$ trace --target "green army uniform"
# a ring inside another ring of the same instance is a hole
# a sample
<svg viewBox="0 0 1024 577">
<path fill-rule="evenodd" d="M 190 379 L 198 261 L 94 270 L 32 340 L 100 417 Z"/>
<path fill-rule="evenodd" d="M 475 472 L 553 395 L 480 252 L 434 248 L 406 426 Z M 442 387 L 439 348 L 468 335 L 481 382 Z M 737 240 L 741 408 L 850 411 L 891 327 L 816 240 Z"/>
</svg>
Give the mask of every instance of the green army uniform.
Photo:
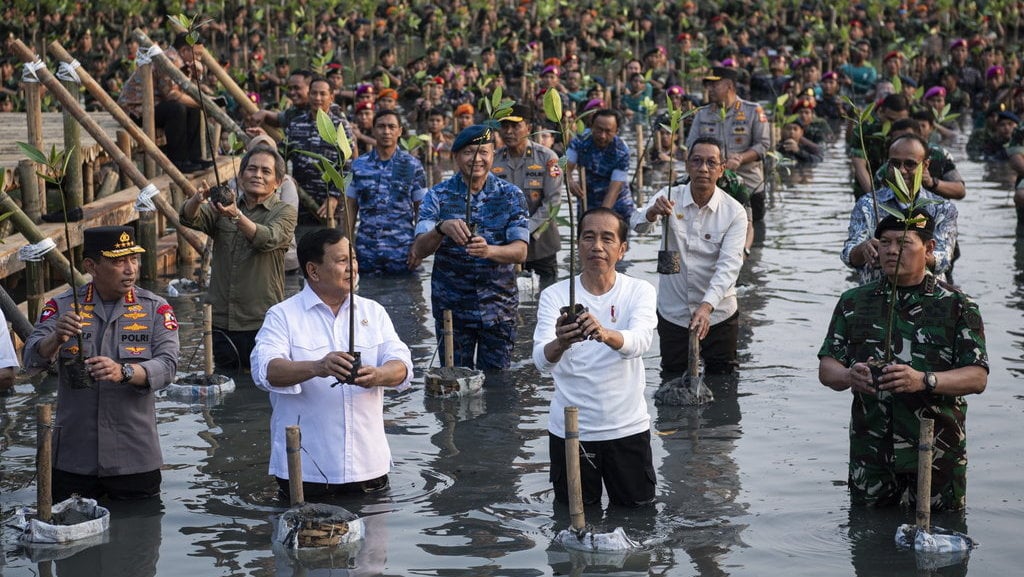
<svg viewBox="0 0 1024 577">
<path fill-rule="evenodd" d="M 931 506 L 933 510 L 958 510 L 965 507 L 967 458 L 965 424 L 967 404 L 963 397 L 922 392 L 903 394 L 880 391 L 877 396 L 854 391 L 850 427 L 849 487 L 853 504 L 884 506 L 898 504 L 906 491 L 915 501 L 919 419 L 935 419 L 935 452 L 932 469 L 932 489 Z M 952 290 L 928 273 L 922 283 L 916 286 L 899 288 L 894 317 L 893 355 L 898 363 L 907 364 L 919 371 L 943 371 L 975 364 L 988 370 L 983 323 L 976 303 L 961 292 Z M 817 356 L 834 358 L 847 367 L 870 358 L 884 359 L 885 319 L 888 313 L 889 282 L 882 280 L 849 290 L 842 295 L 834 311 L 829 331 Z"/>
</svg>

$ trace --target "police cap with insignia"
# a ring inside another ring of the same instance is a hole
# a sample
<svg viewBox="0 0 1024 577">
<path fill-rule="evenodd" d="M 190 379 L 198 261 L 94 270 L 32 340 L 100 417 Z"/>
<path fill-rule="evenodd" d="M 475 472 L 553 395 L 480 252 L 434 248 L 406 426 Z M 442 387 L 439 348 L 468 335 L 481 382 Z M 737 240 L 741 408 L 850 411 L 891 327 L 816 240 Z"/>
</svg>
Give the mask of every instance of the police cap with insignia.
<svg viewBox="0 0 1024 577">
<path fill-rule="evenodd" d="M 137 245 L 135 238 L 135 232 L 132 227 L 124 226 L 104 226 L 91 228 L 83 230 L 83 254 L 87 257 L 103 256 L 110 258 L 118 258 L 132 254 L 145 253 L 145 249 Z"/>
<path fill-rule="evenodd" d="M 529 106 L 518 103 L 513 105 L 510 111 L 510 114 L 499 119 L 502 122 L 509 121 L 519 123 L 517 122 L 530 121 L 533 117 L 533 111 Z"/>
<path fill-rule="evenodd" d="M 738 71 L 734 68 L 722 66 L 714 66 L 708 74 L 703 77 L 703 82 L 714 82 L 725 79 L 726 80 L 730 80 L 734 83 L 738 82 L 739 76 Z"/>
<path fill-rule="evenodd" d="M 455 139 L 452 145 L 452 152 L 457 152 L 471 145 L 493 144 L 493 130 L 489 127 L 481 124 L 477 124 L 468 127 L 462 130 Z"/>
<path fill-rule="evenodd" d="M 883 232 L 893 230 L 902 232 L 905 228 L 909 231 L 916 232 L 920 237 L 923 242 L 934 238 L 934 221 L 930 215 L 922 209 L 915 209 L 908 218 L 898 218 L 894 215 L 888 215 L 877 225 L 874 235 L 875 239 L 880 239 Z M 907 225 L 907 220 L 912 221 Z"/>
</svg>

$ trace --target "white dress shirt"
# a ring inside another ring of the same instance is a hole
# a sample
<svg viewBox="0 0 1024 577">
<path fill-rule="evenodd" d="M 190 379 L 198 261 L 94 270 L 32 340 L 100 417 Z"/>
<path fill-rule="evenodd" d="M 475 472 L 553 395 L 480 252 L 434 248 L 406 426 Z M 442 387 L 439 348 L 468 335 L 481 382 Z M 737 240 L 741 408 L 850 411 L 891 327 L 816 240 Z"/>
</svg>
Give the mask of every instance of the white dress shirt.
<svg viewBox="0 0 1024 577">
<path fill-rule="evenodd" d="M 5 368 L 12 367 L 16 369 L 20 367 L 18 356 L 13 345 L 11 336 L 6 319 L 1 311 L 0 314 L 0 368 Z"/>
<path fill-rule="evenodd" d="M 572 406 L 578 407 L 580 439 L 584 441 L 599 441 L 619 439 L 649 430 L 649 415 L 644 395 L 646 379 L 642 356 L 650 347 L 657 324 L 654 287 L 648 282 L 617 273 L 614 287 L 603 295 L 592 295 L 585 290 L 578 277 L 561 281 L 545 289 L 540 296 L 534 338 L 533 359 L 539 371 L 551 373 L 555 383 L 549 416 L 549 432 L 564 438 L 564 407 Z M 568 289 L 570 280 L 576 283 L 577 302 L 587 307 L 589 311 L 605 328 L 619 331 L 623 337 L 623 345 L 618 351 L 598 341 L 589 340 L 573 344 L 556 363 L 549 362 L 544 353 L 545 345 L 555 339 L 555 323 L 560 315 L 560 308 L 568 305 Z"/>
<path fill-rule="evenodd" d="M 718 187 L 704 207 L 697 207 L 688 185 L 673 188 L 673 196 L 676 200 L 673 214 L 669 216 L 668 250 L 679 250 L 681 258 L 681 269 L 679 273 L 660 276 L 657 301 L 657 312 L 671 323 L 685 327 L 689 325 L 691 316 L 704 301 L 713 307 L 710 322 L 714 325 L 727 319 L 738 311 L 735 286 L 743 261 L 743 253 L 747 228 L 747 219 L 744 207 Z M 647 211 L 659 197 L 667 196 L 668 186 L 654 194 L 646 206 L 634 213 L 631 224 L 636 232 L 647 233 L 659 228 L 660 218 L 655 222 L 649 222 L 646 217 Z"/>
<path fill-rule="evenodd" d="M 296 361 L 320 360 L 330 351 L 348 351 L 349 303 L 347 299 L 336 316 L 308 285 L 302 291 L 270 309 L 256 338 L 256 344 L 251 356 L 252 377 L 258 387 L 269 392 L 272 407 L 270 475 L 288 479 L 285 427 L 298 424 L 302 430 L 302 469 L 304 482 L 340 484 L 374 479 L 390 472 L 391 455 L 384 431 L 383 406 L 384 387 L 363 388 L 353 385 L 331 386 L 337 379 L 317 377 L 289 387 L 272 387 L 267 380 L 267 367 L 271 360 L 281 358 Z M 356 296 L 355 350 L 360 352 L 363 366 L 380 366 L 391 360 L 399 360 L 407 366 L 407 377 L 396 389 L 407 389 L 413 373 L 410 350 L 399 339 L 384 308 L 374 301 Z"/>
</svg>

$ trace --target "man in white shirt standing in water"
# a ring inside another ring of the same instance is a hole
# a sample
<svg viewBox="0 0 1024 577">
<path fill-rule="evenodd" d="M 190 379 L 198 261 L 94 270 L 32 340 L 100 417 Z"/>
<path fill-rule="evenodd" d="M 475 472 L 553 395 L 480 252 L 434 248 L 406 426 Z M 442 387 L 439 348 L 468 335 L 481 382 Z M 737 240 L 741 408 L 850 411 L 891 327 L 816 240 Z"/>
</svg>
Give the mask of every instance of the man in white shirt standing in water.
<svg viewBox="0 0 1024 577">
<path fill-rule="evenodd" d="M 664 378 L 684 373 L 688 370 L 690 337 L 701 338 L 701 354 L 708 374 L 730 374 L 737 368 L 738 314 L 736 283 L 742 265 L 747 223 L 744 207 L 715 185 L 726 167 L 720 142 L 716 138 L 703 136 L 694 141 L 686 165 L 691 179 L 688 185 L 672 188 L 674 198 L 667 198 L 668 187 L 657 192 L 645 209 L 636 211 L 631 222 L 636 232 L 645 233 L 652 231 L 661 217 L 668 217 L 669 234 L 667 246 L 680 252 L 681 267 L 678 273 L 660 275 L 657 307 L 662 369 Z"/>
<path fill-rule="evenodd" d="M 391 455 L 384 430 L 383 409 L 383 387 L 407 388 L 413 373 L 410 350 L 400 341 L 384 308 L 374 301 L 355 296 L 355 347 L 349 345 L 350 266 L 357 280 L 358 264 L 350 260 L 348 242 L 339 229 L 321 229 L 309 233 L 298 242 L 298 259 L 307 284 L 302 291 L 270 309 L 257 337 L 251 363 L 253 380 L 258 387 L 269 392 L 272 406 L 271 427 L 272 443 L 270 473 L 276 477 L 282 497 L 289 498 L 285 427 L 300 423 L 303 434 L 302 468 L 305 499 L 374 492 L 387 489 Z M 361 365 L 352 384 L 344 384 L 353 368 L 352 350 L 359 352 Z"/>
<path fill-rule="evenodd" d="M 541 294 L 534 338 L 533 359 L 539 370 L 551 373 L 556 386 L 549 414 L 551 477 L 557 502 L 568 503 L 565 458 L 564 408 L 572 405 L 579 409 L 580 448 L 586 457 L 581 459 L 583 504 L 600 504 L 603 484 L 613 505 L 639 507 L 655 500 L 655 474 L 650 443 L 650 420 L 644 394 L 646 382 L 642 356 L 651 345 L 656 324 L 656 294 L 652 284 L 616 272 L 615 265 L 623 258 L 627 248 L 628 223 L 609 208 L 599 207 L 584 213 L 578 234 L 581 275 L 552 285 Z M 588 309 L 572 321 L 559 309 L 568 305 L 569 282 L 575 283 L 576 300 Z"/>
</svg>

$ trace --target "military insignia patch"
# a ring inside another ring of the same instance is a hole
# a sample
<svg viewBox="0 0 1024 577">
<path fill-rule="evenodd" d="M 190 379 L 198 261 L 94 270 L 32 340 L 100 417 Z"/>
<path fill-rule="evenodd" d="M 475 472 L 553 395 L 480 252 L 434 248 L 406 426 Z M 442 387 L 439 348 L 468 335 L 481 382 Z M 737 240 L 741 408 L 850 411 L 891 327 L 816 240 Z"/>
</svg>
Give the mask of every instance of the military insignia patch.
<svg viewBox="0 0 1024 577">
<path fill-rule="evenodd" d="M 535 165 L 529 165 L 527 168 L 527 170 L 536 171 L 536 170 L 540 170 L 542 167 L 539 165 L 533 164 Z"/>
<path fill-rule="evenodd" d="M 553 159 L 548 161 L 547 165 L 548 173 L 551 178 L 560 178 L 562 173 L 559 165 L 557 159 Z"/>
<path fill-rule="evenodd" d="M 500 167 L 493 167 L 492 169 L 492 173 L 499 175 L 503 173 L 504 172 L 504 168 L 499 166 Z"/>
<path fill-rule="evenodd" d="M 149 316 L 144 313 L 140 312 L 133 312 L 131 313 L 126 313 L 122 315 L 123 317 L 134 320 L 145 318 Z"/>
<path fill-rule="evenodd" d="M 975 310 L 968 309 L 964 311 L 964 321 L 969 329 L 973 331 L 979 332 L 983 330 L 983 323 L 980 314 Z"/>
<path fill-rule="evenodd" d="M 124 350 L 130 354 L 134 356 L 138 356 L 139 355 L 146 350 L 146 347 L 137 347 L 131 346 L 133 347 L 125 347 Z"/>
<path fill-rule="evenodd" d="M 143 325 L 135 322 L 122 328 L 127 331 L 139 331 L 148 330 L 150 326 Z"/>
<path fill-rule="evenodd" d="M 46 302 L 41 310 L 39 322 L 44 322 L 51 318 L 58 312 L 58 308 L 55 300 L 51 299 Z"/>
<path fill-rule="evenodd" d="M 178 330 L 178 324 L 173 309 L 169 304 L 161 305 L 157 310 L 157 314 L 162 315 L 164 320 L 163 323 L 164 327 L 169 330 Z"/>
</svg>

